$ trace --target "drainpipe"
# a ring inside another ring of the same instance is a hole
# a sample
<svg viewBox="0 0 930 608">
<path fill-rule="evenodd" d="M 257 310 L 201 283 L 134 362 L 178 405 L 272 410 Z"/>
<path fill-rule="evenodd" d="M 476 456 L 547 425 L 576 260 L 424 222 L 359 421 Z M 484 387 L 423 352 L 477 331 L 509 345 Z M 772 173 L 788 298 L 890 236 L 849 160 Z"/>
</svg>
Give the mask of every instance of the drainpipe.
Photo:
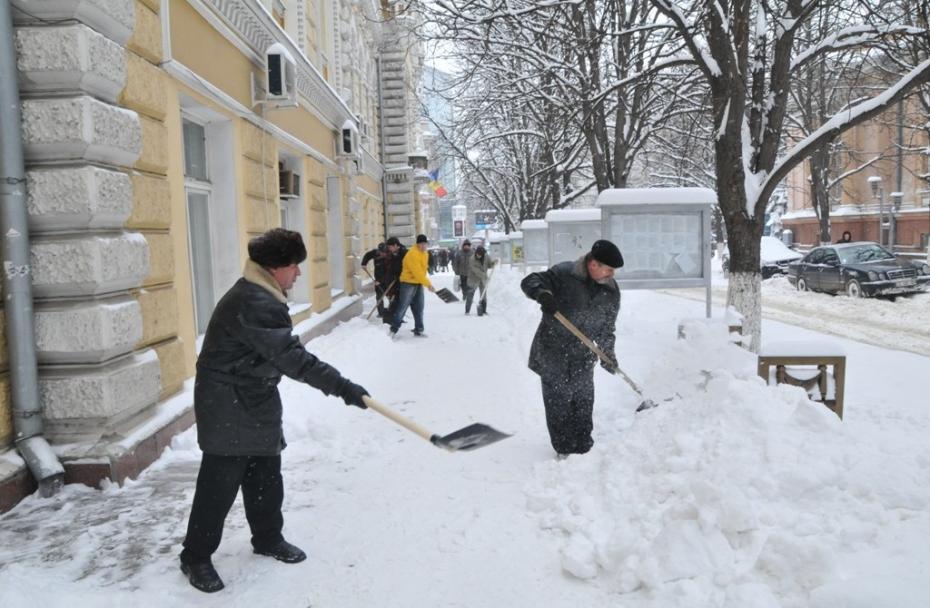
<svg viewBox="0 0 930 608">
<path fill-rule="evenodd" d="M 13 414 L 14 442 L 39 486 L 40 493 L 44 498 L 55 494 L 63 483 L 64 469 L 43 435 L 42 411 L 38 393 L 38 383 L 29 253 L 29 238 L 26 207 L 24 161 L 23 157 L 21 117 L 10 1 L 0 1 L 0 231 L 2 235 L 3 289 Z"/>
<path fill-rule="evenodd" d="M 381 183 L 383 214 L 383 233 L 386 241 L 388 237 L 387 231 L 388 225 L 388 204 L 386 182 L 386 160 L 385 155 L 384 122 L 383 75 L 381 48 L 380 48 L 376 66 L 377 76 L 378 107 L 379 137 L 379 159 L 382 166 L 382 176 Z"/>
</svg>

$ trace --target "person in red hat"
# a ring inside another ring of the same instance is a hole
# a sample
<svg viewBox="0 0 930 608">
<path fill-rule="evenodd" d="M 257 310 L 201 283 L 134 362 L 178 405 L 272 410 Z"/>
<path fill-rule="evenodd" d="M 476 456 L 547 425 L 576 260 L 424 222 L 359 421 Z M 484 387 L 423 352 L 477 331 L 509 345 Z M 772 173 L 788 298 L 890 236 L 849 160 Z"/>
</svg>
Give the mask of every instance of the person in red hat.
<svg viewBox="0 0 930 608">
<path fill-rule="evenodd" d="M 612 360 L 616 369 L 616 357 L 614 353 L 616 322 L 620 308 L 620 292 L 614 277 L 614 270 L 623 266 L 623 258 L 617 246 L 608 240 L 597 240 L 589 252 L 577 260 L 559 263 L 545 271 L 530 274 L 520 283 L 525 295 L 539 303 L 543 314 L 532 344 L 528 366 L 540 376 L 548 430 L 552 447 L 560 457 L 588 452 L 592 446 L 594 389 L 593 372 L 597 357 L 553 316 L 558 311 L 596 343 Z M 607 364 L 601 364 L 612 373 Z"/>
</svg>

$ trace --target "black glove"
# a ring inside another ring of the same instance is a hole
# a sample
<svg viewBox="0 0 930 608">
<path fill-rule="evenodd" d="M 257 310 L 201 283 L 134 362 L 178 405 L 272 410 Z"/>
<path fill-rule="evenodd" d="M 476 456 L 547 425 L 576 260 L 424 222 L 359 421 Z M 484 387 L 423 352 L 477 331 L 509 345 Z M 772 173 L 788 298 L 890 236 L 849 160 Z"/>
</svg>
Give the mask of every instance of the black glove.
<svg viewBox="0 0 930 608">
<path fill-rule="evenodd" d="M 352 405 L 364 409 L 368 409 L 361 397 L 370 395 L 364 387 L 347 380 L 345 385 L 342 390 L 340 396 L 347 405 Z"/>
<path fill-rule="evenodd" d="M 619 364 L 617 361 L 616 355 L 613 353 L 605 353 L 607 357 L 608 361 L 604 362 L 603 358 L 600 363 L 601 367 L 613 375 L 619 368 Z"/>
<path fill-rule="evenodd" d="M 550 315 L 554 315 L 558 311 L 555 299 L 552 293 L 548 291 L 541 291 L 538 295 L 536 299 L 540 306 L 542 312 Z"/>
</svg>

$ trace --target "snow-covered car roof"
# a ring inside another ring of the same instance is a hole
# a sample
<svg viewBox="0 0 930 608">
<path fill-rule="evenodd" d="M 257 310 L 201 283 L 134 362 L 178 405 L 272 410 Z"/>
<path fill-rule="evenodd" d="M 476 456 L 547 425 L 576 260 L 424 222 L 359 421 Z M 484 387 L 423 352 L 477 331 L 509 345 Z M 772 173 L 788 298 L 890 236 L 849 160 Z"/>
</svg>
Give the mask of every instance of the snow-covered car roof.
<svg viewBox="0 0 930 608">
<path fill-rule="evenodd" d="M 787 247 L 779 238 L 764 235 L 761 239 L 760 260 L 761 264 L 783 261 L 788 261 L 802 258 L 804 255 Z M 724 255 L 729 258 L 729 249 L 727 248 Z"/>
<path fill-rule="evenodd" d="M 804 255 L 789 248 L 778 238 L 769 236 L 762 236 L 761 243 L 760 261 L 765 262 L 770 262 L 799 259 Z"/>
</svg>

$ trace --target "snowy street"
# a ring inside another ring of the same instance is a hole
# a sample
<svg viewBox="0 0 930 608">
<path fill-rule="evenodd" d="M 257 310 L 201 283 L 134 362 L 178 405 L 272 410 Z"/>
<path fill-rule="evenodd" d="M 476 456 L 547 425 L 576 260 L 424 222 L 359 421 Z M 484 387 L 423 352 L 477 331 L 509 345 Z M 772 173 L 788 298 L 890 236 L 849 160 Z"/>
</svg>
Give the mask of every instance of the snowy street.
<svg viewBox="0 0 930 608">
<path fill-rule="evenodd" d="M 515 436 L 473 452 L 447 453 L 373 412 L 344 406 L 341 401 L 287 379 L 280 385 L 285 407 L 285 537 L 308 553 L 306 562 L 289 566 L 252 553 L 241 500 L 232 508 L 222 543 L 213 561 L 227 589 L 209 596 L 194 590 L 180 572 L 177 564 L 200 458 L 194 429 L 187 430 L 140 479 L 98 490 L 72 485 L 50 500 L 31 496 L 0 518 L 0 604 L 3 608 L 130 606 L 404 607 L 711 607 L 918 608 L 930 605 L 930 422 L 926 383 L 930 351 L 925 294 L 921 313 L 887 316 L 886 324 L 923 324 L 904 352 L 765 320 L 762 340 L 826 340 L 841 346 L 847 357 L 845 419 L 808 400 L 800 387 L 766 387 L 756 375 L 756 358 L 713 331 L 677 340 L 678 321 L 703 316 L 704 301 L 649 291 L 623 291 L 617 343 L 618 362 L 661 406 L 635 415 L 639 399 L 621 380 L 596 369 L 595 448 L 588 454 L 557 461 L 548 440 L 538 377 L 525 366 L 540 307 L 519 292 L 520 270 L 503 268 L 492 279 L 487 317 L 464 316 L 462 303 L 447 304 L 427 293 L 424 340 L 412 336 L 410 319 L 392 343 L 385 326 L 359 317 L 308 344 L 311 351 L 369 390 L 376 399 L 441 435 L 479 421 Z M 435 287 L 452 287 L 452 274 L 433 275 Z M 844 307 L 884 303 L 834 298 Z"/>
</svg>

